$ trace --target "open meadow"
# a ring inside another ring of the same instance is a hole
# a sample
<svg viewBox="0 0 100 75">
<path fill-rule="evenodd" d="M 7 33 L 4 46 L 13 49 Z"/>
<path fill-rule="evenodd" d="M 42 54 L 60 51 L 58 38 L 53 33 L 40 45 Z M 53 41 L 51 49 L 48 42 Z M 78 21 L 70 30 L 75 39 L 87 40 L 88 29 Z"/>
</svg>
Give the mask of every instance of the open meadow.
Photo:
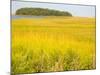
<svg viewBox="0 0 100 75">
<path fill-rule="evenodd" d="M 11 66 L 12 70 L 12 74 L 25 73 L 31 73 L 48 72 L 63 71 L 82 70 L 94 69 L 96 68 L 95 61 L 95 51 L 96 47 L 95 46 L 96 42 L 95 38 L 95 18 L 76 17 L 71 17 L 57 16 L 59 17 L 53 16 L 46 16 L 48 17 L 38 18 L 28 18 L 12 19 L 12 62 Z"/>
</svg>

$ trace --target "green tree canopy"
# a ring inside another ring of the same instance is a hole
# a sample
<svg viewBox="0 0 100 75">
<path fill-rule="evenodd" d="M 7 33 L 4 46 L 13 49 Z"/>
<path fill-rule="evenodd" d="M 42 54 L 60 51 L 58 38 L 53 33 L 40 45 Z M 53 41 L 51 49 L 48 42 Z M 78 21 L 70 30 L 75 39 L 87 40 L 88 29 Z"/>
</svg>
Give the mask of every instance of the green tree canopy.
<svg viewBox="0 0 100 75">
<path fill-rule="evenodd" d="M 28 15 L 41 16 L 72 16 L 72 14 L 68 12 L 64 11 L 54 10 L 50 9 L 38 8 L 21 8 L 16 11 L 16 15 Z"/>
</svg>

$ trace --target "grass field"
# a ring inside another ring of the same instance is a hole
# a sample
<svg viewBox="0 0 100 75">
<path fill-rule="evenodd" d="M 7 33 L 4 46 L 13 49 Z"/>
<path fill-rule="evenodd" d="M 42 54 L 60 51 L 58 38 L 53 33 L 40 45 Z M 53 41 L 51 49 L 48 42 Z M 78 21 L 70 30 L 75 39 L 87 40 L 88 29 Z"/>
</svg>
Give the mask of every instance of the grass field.
<svg viewBox="0 0 100 75">
<path fill-rule="evenodd" d="M 91 18 L 73 17 L 57 17 L 51 16 L 53 17 L 35 18 L 30 19 L 28 18 L 16 19 L 12 19 L 12 64 L 11 66 L 12 70 L 12 74 L 25 73 L 47 72 L 62 71 L 81 70 L 94 69 L 96 68 L 95 61 L 95 22 L 95 18 Z"/>
</svg>

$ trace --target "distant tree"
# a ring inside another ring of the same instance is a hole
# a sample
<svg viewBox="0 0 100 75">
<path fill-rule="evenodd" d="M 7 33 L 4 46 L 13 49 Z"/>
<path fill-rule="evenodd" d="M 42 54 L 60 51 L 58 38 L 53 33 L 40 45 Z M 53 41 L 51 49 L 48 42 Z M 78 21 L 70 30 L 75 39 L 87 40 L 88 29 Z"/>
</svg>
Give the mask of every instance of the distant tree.
<svg viewBox="0 0 100 75">
<path fill-rule="evenodd" d="M 72 14 L 68 12 L 64 11 L 53 10 L 51 9 L 37 8 L 21 8 L 16 11 L 16 15 L 28 15 L 41 16 L 72 16 Z"/>
</svg>

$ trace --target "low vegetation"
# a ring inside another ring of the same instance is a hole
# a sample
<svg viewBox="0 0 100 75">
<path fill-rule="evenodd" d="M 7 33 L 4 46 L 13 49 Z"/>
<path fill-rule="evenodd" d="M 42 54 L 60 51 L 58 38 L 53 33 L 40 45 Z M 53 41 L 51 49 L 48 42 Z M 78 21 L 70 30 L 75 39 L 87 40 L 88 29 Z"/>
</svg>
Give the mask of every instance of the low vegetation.
<svg viewBox="0 0 100 75">
<path fill-rule="evenodd" d="M 95 69 L 95 28 L 95 19 L 93 18 L 89 18 L 71 17 L 67 17 L 61 16 L 63 17 L 59 17 L 51 16 L 53 17 L 36 18 L 28 19 L 30 18 L 13 19 L 12 22 L 12 62 L 11 66 L 12 70 L 12 74 L 27 73 L 35 73 L 46 72 L 65 71 L 80 70 Z"/>
</svg>

